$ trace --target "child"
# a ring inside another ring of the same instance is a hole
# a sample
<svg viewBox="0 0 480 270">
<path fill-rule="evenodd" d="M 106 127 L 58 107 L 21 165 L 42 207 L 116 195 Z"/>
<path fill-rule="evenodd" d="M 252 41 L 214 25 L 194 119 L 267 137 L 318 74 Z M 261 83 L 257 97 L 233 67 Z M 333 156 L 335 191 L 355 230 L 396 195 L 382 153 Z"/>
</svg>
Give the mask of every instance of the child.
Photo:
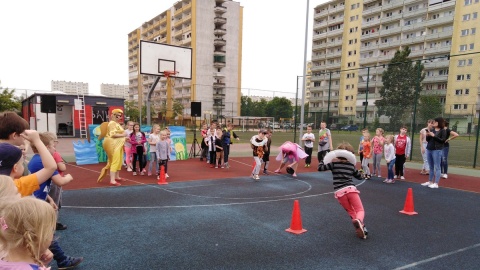
<svg viewBox="0 0 480 270">
<path fill-rule="evenodd" d="M 222 137 L 223 135 L 222 130 L 221 128 L 217 128 L 216 133 L 215 143 L 216 157 L 217 161 L 218 159 L 218 164 L 215 164 L 215 168 L 224 168 L 224 165 L 221 165 L 224 153 L 223 150 L 224 150 L 222 146 L 223 146 Z"/>
<path fill-rule="evenodd" d="M 363 153 L 362 167 L 365 177 L 367 180 L 371 178 L 371 176 L 369 168 L 369 163 L 371 156 L 372 152 L 371 149 L 370 134 L 368 133 L 364 133 L 364 140 L 362 141 L 363 149 L 362 153 Z"/>
<path fill-rule="evenodd" d="M 307 157 L 307 155 L 301 148 L 298 144 L 293 143 L 289 141 L 287 141 L 279 147 L 280 153 L 277 155 L 276 160 L 281 161 L 281 163 L 279 167 L 275 172 L 276 173 L 280 173 L 281 169 L 285 166 L 287 165 L 287 167 L 294 169 L 294 173 L 292 175 L 293 177 L 297 177 L 296 171 L 298 165 L 298 161 Z M 289 165 L 286 164 L 289 163 Z"/>
<path fill-rule="evenodd" d="M 166 162 L 167 164 L 170 159 L 170 155 L 175 151 L 174 145 L 172 145 L 171 134 L 171 132 L 169 128 L 167 126 L 165 129 L 167 133 L 167 135 L 166 140 L 169 146 L 170 146 L 169 151 L 168 160 L 167 158 Z M 166 172 L 165 175 L 167 179 L 169 176 Z M 166 165 L 165 165 L 166 167 L 168 166 Z M 173 154 L 175 154 L 174 152 Z"/>
<path fill-rule="evenodd" d="M 152 176 L 152 165 L 155 164 L 155 169 L 156 167 L 155 173 L 158 177 L 159 166 L 159 162 L 158 161 L 156 151 L 157 153 L 156 146 L 157 142 L 160 141 L 160 127 L 158 124 L 154 124 L 156 125 L 153 125 L 152 130 L 153 132 L 149 135 L 148 142 L 150 146 L 150 151 L 149 149 L 150 155 L 150 161 L 148 171 L 148 176 Z"/>
<path fill-rule="evenodd" d="M 367 133 L 368 133 L 368 128 L 365 128 L 361 130 L 362 135 L 361 135 L 359 144 L 358 148 L 358 152 L 360 159 L 360 168 L 362 168 L 363 154 L 363 146 L 364 134 Z"/>
<path fill-rule="evenodd" d="M 393 166 L 395 163 L 395 150 L 393 145 L 393 141 L 394 139 L 392 135 L 387 135 L 389 136 L 386 136 L 384 149 L 385 157 L 387 163 L 388 171 L 387 178 L 382 182 L 390 184 L 396 183 L 395 182 L 393 170 Z"/>
<path fill-rule="evenodd" d="M 136 164 L 138 159 L 139 167 L 139 171 L 140 175 L 145 175 L 145 166 L 146 164 L 144 160 L 144 153 L 145 151 L 144 144 L 147 140 L 145 134 L 140 130 L 140 126 L 137 122 L 134 125 L 133 131 L 130 136 L 131 152 L 133 156 L 133 161 L 132 159 L 133 167 L 133 175 L 135 176 L 137 175 Z"/>
<path fill-rule="evenodd" d="M 164 166 L 165 177 L 167 178 L 168 176 L 167 172 L 168 166 L 168 162 L 171 150 L 171 145 L 168 143 L 167 138 L 167 131 L 163 129 L 160 133 L 160 139 L 156 144 L 156 154 L 159 165 L 159 167 Z M 158 174 L 157 180 L 161 179 L 160 178 L 160 171 Z"/>
<path fill-rule="evenodd" d="M 201 147 L 202 149 L 201 154 L 200 161 L 203 161 L 204 157 L 207 161 L 207 164 L 209 159 L 208 151 L 208 147 L 206 141 L 206 139 L 208 135 L 208 129 L 207 124 L 203 124 L 202 126 L 201 133 L 202 138 Z"/>
<path fill-rule="evenodd" d="M 58 144 L 58 139 L 56 135 L 54 133 L 48 132 L 47 135 L 49 135 L 53 141 L 54 143 L 55 148 L 55 152 L 53 154 L 54 159 L 57 164 L 57 170 L 61 176 L 64 176 L 66 169 L 66 165 L 61 155 L 56 151 L 56 147 Z M 55 184 L 56 183 L 51 183 L 51 187 L 50 189 L 49 196 L 51 197 L 58 208 L 57 215 L 57 221 L 58 219 L 58 215 L 61 208 L 62 202 L 62 187 Z M 56 230 L 63 230 L 67 229 L 67 226 L 61 223 L 57 222 L 56 226 Z"/>
<path fill-rule="evenodd" d="M 324 156 L 330 151 L 333 150 L 333 144 L 330 130 L 326 127 L 326 122 L 322 121 L 320 125 L 319 136 L 319 141 L 317 157 L 319 162 L 323 161 Z"/>
<path fill-rule="evenodd" d="M 263 173 L 264 175 L 268 175 L 269 158 L 271 149 L 272 138 L 271 140 L 272 133 L 271 129 L 267 129 L 267 135 L 266 133 L 267 140 L 266 149 L 263 156 L 264 168 Z"/>
<path fill-rule="evenodd" d="M 302 138 L 303 143 L 304 141 L 304 146 L 305 152 L 308 156 L 305 161 L 305 167 L 310 167 L 311 161 L 311 157 L 313 150 L 313 142 L 315 141 L 315 137 L 313 133 L 312 132 L 312 128 L 309 124 L 307 127 L 307 133 L 304 134 Z"/>
<path fill-rule="evenodd" d="M 216 127 L 215 129 L 211 128 L 209 131 L 209 134 L 207 138 L 207 142 L 209 153 L 210 168 L 213 168 L 216 163 L 216 146 L 215 148 L 216 142 L 215 144 L 216 138 L 215 134 L 216 130 Z"/>
<path fill-rule="evenodd" d="M 227 168 L 231 167 L 230 166 L 228 162 L 229 158 L 230 149 L 231 139 L 231 132 L 233 128 L 233 125 L 230 123 L 228 123 L 226 128 L 223 130 L 222 139 L 222 143 L 224 162 L 224 166 Z"/>
<path fill-rule="evenodd" d="M 23 160 L 23 164 L 24 168 L 23 176 L 27 176 L 31 173 L 30 172 L 28 169 L 27 148 L 28 142 L 29 141 L 25 141 L 24 143 L 17 147 L 22 151 Z"/>
<path fill-rule="evenodd" d="M 396 158 L 395 163 L 395 178 L 400 178 L 401 180 L 405 180 L 404 175 L 404 165 L 406 160 L 409 156 L 411 148 L 411 144 L 410 139 L 406 134 L 407 132 L 407 127 L 403 125 L 400 129 L 400 134 L 396 135 L 395 134 L 394 140 L 395 154 Z"/>
<path fill-rule="evenodd" d="M 258 176 L 261 166 L 262 159 L 265 151 L 268 140 L 265 136 L 268 132 L 265 130 L 259 130 L 259 131 L 258 135 L 253 135 L 250 141 L 252 150 L 253 150 L 253 156 L 255 163 L 255 165 L 252 172 L 252 178 L 256 181 L 260 180 L 259 176 Z"/>
<path fill-rule="evenodd" d="M 380 166 L 382 157 L 383 149 L 385 138 L 383 137 L 384 131 L 381 127 L 376 129 L 376 134 L 372 140 L 373 152 L 373 175 L 376 176 L 381 177 L 381 168 Z"/>
<path fill-rule="evenodd" d="M 330 152 L 326 158 L 325 157 L 326 164 L 320 163 L 318 167 L 318 171 L 324 171 L 328 170 L 332 171 L 334 188 L 335 192 L 335 197 L 347 212 L 350 216 L 358 237 L 366 240 L 368 232 L 364 224 L 364 219 L 365 213 L 362 202 L 360 198 L 359 193 L 352 180 L 352 178 L 361 179 L 359 171 L 355 169 L 355 165 L 348 161 L 350 159 L 355 160 L 354 149 L 349 143 L 342 143 L 337 148 L 337 150 Z M 330 158 L 330 156 L 337 157 L 328 162 L 327 158 Z"/>
<path fill-rule="evenodd" d="M 49 264 L 45 259 L 44 255 L 48 250 L 49 246 L 52 241 L 56 222 L 56 215 L 55 211 L 50 205 L 43 201 L 30 197 L 19 199 L 2 200 L 0 208 L 0 243 L 6 255 L 0 262 L 0 269 L 51 269 L 44 266 Z"/>
</svg>

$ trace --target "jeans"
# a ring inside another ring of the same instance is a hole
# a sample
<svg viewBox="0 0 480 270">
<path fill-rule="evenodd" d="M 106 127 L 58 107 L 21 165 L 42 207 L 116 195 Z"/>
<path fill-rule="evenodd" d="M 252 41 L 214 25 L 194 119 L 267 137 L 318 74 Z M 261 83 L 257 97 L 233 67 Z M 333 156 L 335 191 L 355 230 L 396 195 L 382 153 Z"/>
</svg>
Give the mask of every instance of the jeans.
<svg viewBox="0 0 480 270">
<path fill-rule="evenodd" d="M 305 148 L 305 152 L 308 156 L 306 158 L 305 163 L 307 164 L 311 164 L 311 158 L 313 150 L 313 147 L 305 147 L 304 150 Z"/>
<path fill-rule="evenodd" d="M 396 159 L 392 159 L 387 165 L 388 171 L 387 179 L 394 179 L 394 176 L 393 167 L 395 164 Z"/>
<path fill-rule="evenodd" d="M 422 170 L 426 171 L 429 170 L 429 166 L 428 161 L 427 152 L 426 145 L 427 147 L 427 142 L 423 142 L 422 144 L 425 150 L 424 154 L 423 152 L 422 154 L 423 162 Z"/>
<path fill-rule="evenodd" d="M 152 173 L 152 165 L 154 164 L 156 165 L 156 169 L 155 173 L 158 173 L 159 171 L 159 165 L 157 160 L 157 156 L 155 152 L 150 152 L 151 159 L 150 160 L 148 171 L 148 173 Z"/>
<path fill-rule="evenodd" d="M 441 169 L 441 164 L 442 154 L 443 150 L 427 150 L 427 154 L 429 166 L 430 168 L 429 177 L 429 181 L 432 182 L 435 180 L 435 183 L 439 184 Z"/>
<path fill-rule="evenodd" d="M 448 172 L 448 161 L 449 147 L 444 147 L 442 151 L 441 169 L 441 173 L 443 174 L 447 174 Z"/>
<path fill-rule="evenodd" d="M 229 159 L 230 145 L 231 144 L 222 144 L 223 152 L 224 163 L 227 163 Z"/>
<path fill-rule="evenodd" d="M 377 174 L 379 177 L 381 174 L 381 169 L 380 164 L 381 166 L 382 153 L 375 154 L 374 152 L 373 157 L 373 174 Z"/>
</svg>

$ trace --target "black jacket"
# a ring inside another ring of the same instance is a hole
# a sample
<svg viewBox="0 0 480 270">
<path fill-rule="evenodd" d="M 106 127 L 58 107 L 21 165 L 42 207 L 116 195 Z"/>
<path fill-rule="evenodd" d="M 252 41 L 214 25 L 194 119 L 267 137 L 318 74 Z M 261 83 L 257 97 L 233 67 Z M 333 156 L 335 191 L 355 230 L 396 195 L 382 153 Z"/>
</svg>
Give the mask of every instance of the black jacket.
<svg viewBox="0 0 480 270">
<path fill-rule="evenodd" d="M 427 144 L 427 150 L 441 150 L 444 148 L 446 137 L 447 137 L 446 130 L 442 128 L 443 129 L 441 129 L 437 131 L 435 129 L 429 130 L 434 133 L 435 133 L 435 136 L 434 137 L 428 136 L 426 136 Z"/>
</svg>

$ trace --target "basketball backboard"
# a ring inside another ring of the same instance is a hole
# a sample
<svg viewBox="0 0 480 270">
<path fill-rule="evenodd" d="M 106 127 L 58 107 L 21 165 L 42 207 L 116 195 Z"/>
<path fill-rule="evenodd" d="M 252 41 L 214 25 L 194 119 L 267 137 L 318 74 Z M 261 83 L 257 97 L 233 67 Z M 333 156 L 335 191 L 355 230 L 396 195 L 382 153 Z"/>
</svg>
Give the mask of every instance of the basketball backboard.
<svg viewBox="0 0 480 270">
<path fill-rule="evenodd" d="M 140 40 L 140 73 L 145 75 L 164 76 L 163 71 L 174 71 L 178 73 L 172 74 L 171 77 L 176 78 L 191 79 L 192 69 L 192 49 L 190 48 L 158 43 Z"/>
</svg>

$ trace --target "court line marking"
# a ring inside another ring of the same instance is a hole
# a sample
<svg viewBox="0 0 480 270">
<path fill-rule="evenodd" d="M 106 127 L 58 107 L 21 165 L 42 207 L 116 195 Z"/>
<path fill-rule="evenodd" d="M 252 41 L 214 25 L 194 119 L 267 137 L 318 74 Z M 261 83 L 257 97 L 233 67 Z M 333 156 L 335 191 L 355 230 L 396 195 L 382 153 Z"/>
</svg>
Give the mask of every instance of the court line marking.
<svg viewBox="0 0 480 270">
<path fill-rule="evenodd" d="M 459 253 L 472 249 L 480 247 L 480 243 L 478 243 L 471 246 L 463 248 L 449 252 L 442 254 L 423 260 L 416 262 L 400 267 L 393 269 L 396 270 L 401 270 L 410 268 L 414 267 L 436 260 Z"/>
</svg>

